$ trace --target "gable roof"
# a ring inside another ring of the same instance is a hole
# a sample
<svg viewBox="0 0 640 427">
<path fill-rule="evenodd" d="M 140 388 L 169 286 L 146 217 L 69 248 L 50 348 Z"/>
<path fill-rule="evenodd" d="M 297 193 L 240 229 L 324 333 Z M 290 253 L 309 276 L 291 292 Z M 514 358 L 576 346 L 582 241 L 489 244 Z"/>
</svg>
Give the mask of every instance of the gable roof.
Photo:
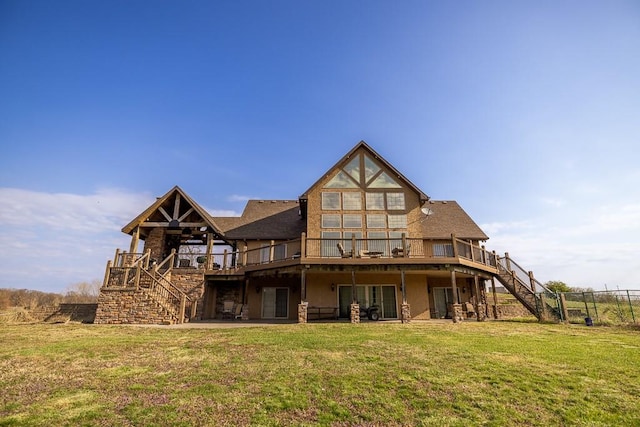
<svg viewBox="0 0 640 427">
<path fill-rule="evenodd" d="M 300 238 L 302 232 L 306 231 L 306 222 L 301 217 L 299 211 L 300 207 L 298 201 L 294 200 L 249 200 L 241 217 L 215 217 L 214 219 L 219 226 L 226 239 L 244 239 L 287 240 Z"/>
<path fill-rule="evenodd" d="M 132 235 L 135 228 L 149 222 L 159 223 L 160 222 L 169 224 L 173 220 L 177 221 L 182 226 L 186 226 L 196 222 L 208 227 L 219 236 L 221 230 L 206 210 L 199 205 L 178 186 L 175 186 L 164 195 L 157 198 L 155 202 L 124 227 L 122 228 L 122 232 Z"/>
<path fill-rule="evenodd" d="M 462 208 L 456 201 L 435 201 L 431 200 L 423 206 L 428 207 L 434 214 L 422 220 L 421 227 L 422 234 L 425 238 L 432 239 L 450 239 L 452 232 L 458 238 L 484 241 L 490 239 Z"/>
<path fill-rule="evenodd" d="M 429 196 L 428 196 L 414 184 L 409 180 L 367 144 L 362 140 L 357 144 L 344 156 L 326 172 L 310 187 L 303 194 L 299 196 L 300 202 L 305 203 L 310 192 L 314 188 L 334 170 L 344 164 L 354 156 L 357 151 L 361 149 L 365 150 L 391 172 L 397 178 L 409 188 L 418 194 L 422 203 L 423 203 L 429 200 Z"/>
</svg>

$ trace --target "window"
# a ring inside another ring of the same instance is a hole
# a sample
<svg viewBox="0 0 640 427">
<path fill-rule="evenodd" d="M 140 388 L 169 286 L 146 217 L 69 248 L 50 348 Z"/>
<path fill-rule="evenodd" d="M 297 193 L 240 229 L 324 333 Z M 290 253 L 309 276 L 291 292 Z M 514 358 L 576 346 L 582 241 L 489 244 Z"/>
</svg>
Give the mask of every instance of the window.
<svg viewBox="0 0 640 427">
<path fill-rule="evenodd" d="M 384 210 L 384 193 L 366 193 L 366 210 Z"/>
<path fill-rule="evenodd" d="M 386 193 L 387 203 L 387 208 L 390 210 L 405 210 L 405 197 L 404 193 Z"/>
<path fill-rule="evenodd" d="M 407 219 L 406 215 L 389 215 L 388 218 L 388 227 L 391 228 L 406 228 L 407 226 Z"/>
<path fill-rule="evenodd" d="M 343 216 L 343 227 L 346 228 L 362 228 L 362 216 L 358 214 L 346 214 L 344 215 Z"/>
<path fill-rule="evenodd" d="M 362 210 L 361 196 L 361 192 L 344 192 L 343 195 L 343 210 Z"/>
<path fill-rule="evenodd" d="M 262 244 L 260 250 L 260 262 L 262 263 L 266 263 L 270 262 L 270 245 L 268 244 Z"/>
<path fill-rule="evenodd" d="M 367 217 L 367 228 L 386 228 L 386 219 L 385 215 L 373 214 L 368 214 Z"/>
<path fill-rule="evenodd" d="M 322 227 L 325 228 L 339 228 L 341 227 L 340 220 L 340 215 L 336 214 L 323 214 L 322 217 Z"/>
<path fill-rule="evenodd" d="M 336 192 L 322 192 L 322 210 L 340 210 L 340 193 Z"/>
</svg>

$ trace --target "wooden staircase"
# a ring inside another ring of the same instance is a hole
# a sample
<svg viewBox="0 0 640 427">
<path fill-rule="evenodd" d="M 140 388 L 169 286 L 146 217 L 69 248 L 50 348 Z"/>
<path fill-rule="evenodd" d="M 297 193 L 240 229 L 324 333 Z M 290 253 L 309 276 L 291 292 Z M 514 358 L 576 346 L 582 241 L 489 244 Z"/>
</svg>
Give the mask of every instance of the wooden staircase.
<svg viewBox="0 0 640 427">
<path fill-rule="evenodd" d="M 495 277 L 520 303 L 540 321 L 561 321 L 561 316 L 560 307 L 557 294 L 548 289 L 534 278 L 532 272 L 527 272 L 514 261 L 510 258 L 507 252 L 504 257 L 498 257 L 497 267 L 499 272 Z"/>
</svg>

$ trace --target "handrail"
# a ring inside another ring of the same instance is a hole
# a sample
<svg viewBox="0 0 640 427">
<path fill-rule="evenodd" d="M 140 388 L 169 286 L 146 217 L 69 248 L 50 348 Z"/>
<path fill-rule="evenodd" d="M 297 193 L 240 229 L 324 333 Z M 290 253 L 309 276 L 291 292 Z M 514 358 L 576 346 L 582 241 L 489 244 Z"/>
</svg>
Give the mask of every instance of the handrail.
<svg viewBox="0 0 640 427">
<path fill-rule="evenodd" d="M 518 264 L 511 258 L 509 257 L 507 252 L 504 257 L 497 257 L 501 266 L 507 271 L 515 273 L 516 277 L 532 291 L 532 292 L 537 293 L 547 292 L 551 294 L 555 294 L 555 292 L 550 290 L 544 285 L 535 278 L 531 277 L 530 273 L 526 271 Z M 542 291 L 531 289 L 530 281 L 533 281 L 537 289 L 542 289 Z"/>
<path fill-rule="evenodd" d="M 184 323 L 184 317 L 185 311 L 188 305 L 191 315 L 193 315 L 194 306 L 193 301 L 189 296 L 162 275 L 155 276 L 146 270 L 140 269 L 140 270 L 150 281 L 149 291 L 153 292 L 154 295 L 160 304 L 161 304 L 174 315 L 179 318 L 180 323 Z"/>
</svg>

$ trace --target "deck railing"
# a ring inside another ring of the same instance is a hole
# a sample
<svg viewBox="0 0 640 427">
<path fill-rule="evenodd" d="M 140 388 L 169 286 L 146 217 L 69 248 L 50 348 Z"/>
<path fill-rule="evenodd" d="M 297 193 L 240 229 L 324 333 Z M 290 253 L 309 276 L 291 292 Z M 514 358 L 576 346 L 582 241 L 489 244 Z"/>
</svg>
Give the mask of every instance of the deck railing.
<svg viewBox="0 0 640 427">
<path fill-rule="evenodd" d="M 218 252 L 198 256 L 199 260 L 198 267 L 207 270 L 218 270 L 222 271 L 244 267 L 256 266 L 298 259 L 340 259 L 351 258 L 355 260 L 362 260 L 376 258 L 421 260 L 434 260 L 447 258 L 462 259 L 478 264 L 493 267 L 497 267 L 497 258 L 496 254 L 470 242 L 452 236 L 449 241 L 437 240 L 428 240 L 404 237 L 398 238 L 373 239 L 339 238 L 334 239 L 318 238 L 307 238 L 303 235 L 301 239 L 282 242 L 271 241 L 258 248 Z"/>
</svg>

